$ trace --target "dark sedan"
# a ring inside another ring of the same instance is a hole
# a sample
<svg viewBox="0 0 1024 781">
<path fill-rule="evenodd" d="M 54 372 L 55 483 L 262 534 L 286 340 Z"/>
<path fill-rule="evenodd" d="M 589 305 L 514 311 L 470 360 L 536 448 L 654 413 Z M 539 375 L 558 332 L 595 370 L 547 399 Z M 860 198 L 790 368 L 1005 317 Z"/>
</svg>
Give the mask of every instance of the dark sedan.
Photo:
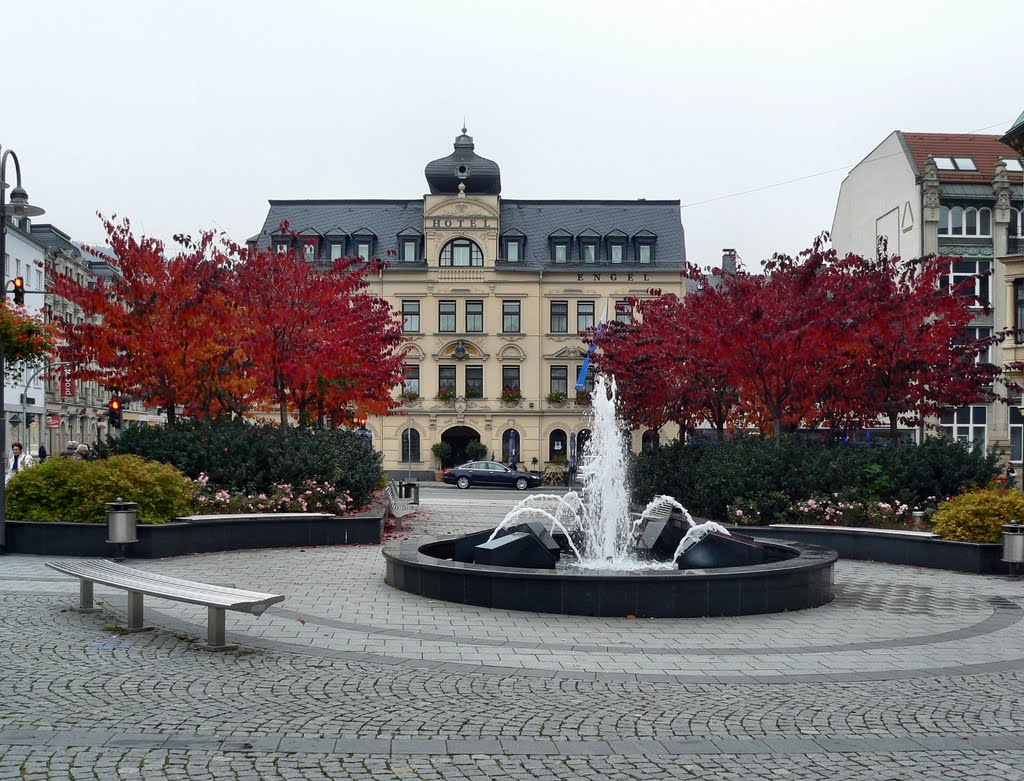
<svg viewBox="0 0 1024 781">
<path fill-rule="evenodd" d="M 487 486 L 514 487 L 519 490 L 540 486 L 542 482 L 541 476 L 526 472 L 513 470 L 501 463 L 489 461 L 473 461 L 444 471 L 443 483 L 455 485 L 463 489 L 473 486 Z"/>
</svg>

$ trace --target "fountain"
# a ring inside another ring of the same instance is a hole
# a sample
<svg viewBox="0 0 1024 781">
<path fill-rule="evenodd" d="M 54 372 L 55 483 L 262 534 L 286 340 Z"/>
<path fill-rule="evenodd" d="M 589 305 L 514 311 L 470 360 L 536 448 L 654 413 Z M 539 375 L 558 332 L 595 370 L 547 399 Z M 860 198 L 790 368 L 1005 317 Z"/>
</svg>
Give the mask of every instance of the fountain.
<svg viewBox="0 0 1024 781">
<path fill-rule="evenodd" d="M 616 409 L 617 388 L 614 379 L 598 378 L 593 393 L 592 434 L 581 456 L 582 491 L 528 496 L 515 505 L 496 527 L 467 535 L 403 541 L 385 546 L 386 582 L 395 587 L 439 599 L 491 607 L 586 615 L 671 617 L 748 614 L 815 607 L 832 601 L 832 574 L 836 553 L 814 546 L 755 539 L 729 530 L 714 521 L 698 521 L 672 496 L 655 496 L 640 513 L 631 512 L 627 479 L 626 447 Z"/>
</svg>

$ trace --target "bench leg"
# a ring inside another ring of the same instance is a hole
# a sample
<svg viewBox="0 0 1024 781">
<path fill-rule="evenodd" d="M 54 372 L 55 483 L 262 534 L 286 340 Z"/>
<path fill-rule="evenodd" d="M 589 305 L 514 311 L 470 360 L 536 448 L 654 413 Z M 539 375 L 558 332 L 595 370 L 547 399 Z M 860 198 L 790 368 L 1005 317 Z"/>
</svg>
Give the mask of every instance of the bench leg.
<svg viewBox="0 0 1024 781">
<path fill-rule="evenodd" d="M 143 625 L 143 594 L 138 592 L 128 591 L 127 622 L 126 633 L 132 633 L 146 631 L 151 631 L 153 627 L 147 627 Z"/>
<path fill-rule="evenodd" d="M 208 638 L 204 649 L 212 651 L 219 651 L 232 650 L 238 646 L 232 645 L 226 644 L 225 615 L 225 609 L 211 606 L 208 606 Z"/>
<path fill-rule="evenodd" d="M 95 607 L 94 602 L 94 582 L 80 578 L 79 605 L 74 608 L 76 611 L 90 613 L 99 611 L 99 608 Z"/>
</svg>

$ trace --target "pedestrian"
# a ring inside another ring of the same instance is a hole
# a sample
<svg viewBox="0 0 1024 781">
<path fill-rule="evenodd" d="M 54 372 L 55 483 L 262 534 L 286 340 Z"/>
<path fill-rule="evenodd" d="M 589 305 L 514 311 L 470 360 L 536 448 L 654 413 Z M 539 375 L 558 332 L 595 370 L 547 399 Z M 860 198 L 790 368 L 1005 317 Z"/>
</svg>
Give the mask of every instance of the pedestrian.
<svg viewBox="0 0 1024 781">
<path fill-rule="evenodd" d="M 509 466 L 511 470 L 516 471 L 518 462 L 517 461 L 517 457 L 514 452 L 510 457 L 510 461 Z"/>
<path fill-rule="evenodd" d="M 75 440 L 71 440 L 67 442 L 64 450 L 59 454 L 63 457 L 75 457 L 79 443 Z"/>
<path fill-rule="evenodd" d="M 84 443 L 82 443 L 77 446 L 75 455 L 74 457 L 79 460 L 89 460 L 92 456 L 89 446 Z"/>
<path fill-rule="evenodd" d="M 39 463 L 44 463 L 48 455 L 47 449 L 43 443 L 40 443 L 38 451 L 38 457 Z"/>
<path fill-rule="evenodd" d="M 33 463 L 32 457 L 29 453 L 25 453 L 22 443 L 18 442 L 13 442 L 11 448 L 11 456 L 7 464 L 5 481 L 9 479 L 20 470 L 30 467 Z"/>
<path fill-rule="evenodd" d="M 1017 474 L 1015 468 L 1013 464 L 1009 464 L 1007 468 L 1006 477 L 1006 483 L 1007 487 L 1012 489 L 1016 487 L 1016 482 Z"/>
</svg>

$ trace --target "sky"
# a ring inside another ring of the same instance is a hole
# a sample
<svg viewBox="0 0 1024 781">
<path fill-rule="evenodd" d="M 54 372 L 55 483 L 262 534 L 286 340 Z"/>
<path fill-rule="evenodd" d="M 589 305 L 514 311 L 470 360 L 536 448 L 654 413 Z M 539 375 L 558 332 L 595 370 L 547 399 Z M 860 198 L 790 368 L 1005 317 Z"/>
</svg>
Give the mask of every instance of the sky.
<svg viewBox="0 0 1024 781">
<path fill-rule="evenodd" d="M 465 119 L 479 154 L 500 164 L 504 197 L 528 199 L 680 199 L 688 259 L 705 267 L 719 262 L 722 248 L 735 248 L 748 269 L 776 252 L 796 253 L 829 227 L 844 174 L 893 131 L 1004 133 L 1024 108 L 1016 83 L 1024 12 L 1021 0 L 930 1 L 744 0 L 583 1 L 313 0 L 131 0 L 37 0 L 0 6 L 4 71 L 0 147 L 15 149 L 31 201 L 48 211 L 35 222 L 51 222 L 80 242 L 103 243 L 98 213 L 128 217 L 139 233 L 162 238 L 214 228 L 241 242 L 260 230 L 271 199 L 417 198 L 426 192 L 424 165 L 449 153 Z"/>
</svg>

